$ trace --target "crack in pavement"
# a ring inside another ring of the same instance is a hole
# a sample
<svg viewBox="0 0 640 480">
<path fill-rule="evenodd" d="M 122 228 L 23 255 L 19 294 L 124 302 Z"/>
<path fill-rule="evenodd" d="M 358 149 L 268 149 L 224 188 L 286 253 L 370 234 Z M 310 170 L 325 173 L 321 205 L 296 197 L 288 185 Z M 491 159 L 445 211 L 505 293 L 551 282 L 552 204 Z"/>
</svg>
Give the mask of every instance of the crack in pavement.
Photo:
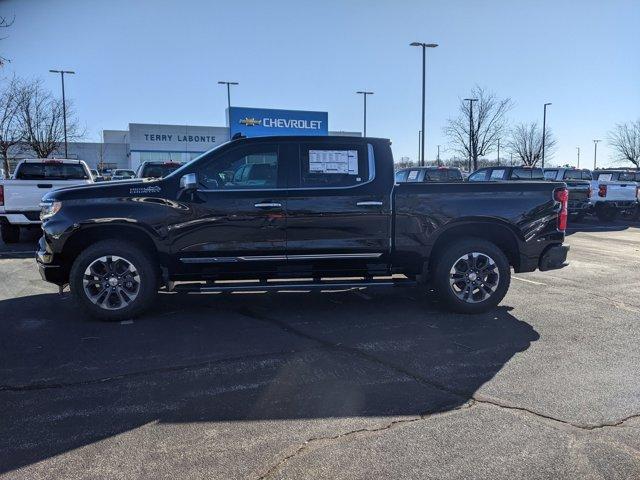
<svg viewBox="0 0 640 480">
<path fill-rule="evenodd" d="M 355 434 L 385 431 L 395 426 L 426 419 L 434 415 L 452 412 L 482 404 L 490 405 L 502 409 L 522 412 L 554 424 L 558 424 L 566 428 L 570 428 L 588 432 L 600 429 L 618 427 L 635 418 L 640 418 L 640 414 L 633 414 L 618 420 L 594 425 L 576 423 L 523 407 L 502 402 L 482 395 L 460 391 L 425 378 L 392 362 L 386 361 L 356 348 L 328 341 L 306 333 L 282 321 L 265 316 L 246 307 L 237 310 L 239 314 L 258 320 L 267 322 L 277 326 L 286 332 L 314 341 L 327 348 L 348 353 L 406 375 L 418 382 L 440 391 L 456 397 L 464 402 L 462 405 L 444 412 L 442 411 L 423 414 L 418 418 L 407 420 L 400 420 L 392 422 L 382 427 L 370 429 L 365 428 L 347 432 L 333 436 L 314 438 L 308 439 L 294 452 L 286 456 L 264 474 L 257 478 L 261 480 L 268 478 L 290 459 L 302 453 L 309 448 L 309 444 L 314 442 L 337 440 Z"/>
<path fill-rule="evenodd" d="M 176 365 L 124 373 L 105 377 L 83 380 L 72 382 L 46 383 L 39 383 L 20 385 L 0 385 L 0 392 L 17 392 L 32 391 L 82 386 L 96 384 L 149 375 L 157 373 L 166 373 L 184 370 L 189 370 L 231 362 L 271 357 L 275 355 L 288 355 L 318 350 L 323 349 L 319 347 L 300 350 L 295 349 L 240 356 L 209 360 L 191 364 Z"/>
<path fill-rule="evenodd" d="M 307 440 L 293 452 L 283 458 L 276 464 L 271 467 L 263 474 L 257 477 L 257 480 L 265 480 L 275 473 L 286 463 L 293 458 L 303 453 L 317 443 L 324 442 L 333 442 L 349 436 L 361 434 L 375 433 L 391 429 L 401 425 L 411 424 L 438 415 L 445 415 L 465 409 L 473 408 L 475 402 L 471 401 L 445 412 L 436 412 L 420 414 L 418 417 L 406 419 L 395 420 L 384 425 L 372 428 L 362 428 L 341 433 L 332 436 L 314 437 Z"/>
</svg>

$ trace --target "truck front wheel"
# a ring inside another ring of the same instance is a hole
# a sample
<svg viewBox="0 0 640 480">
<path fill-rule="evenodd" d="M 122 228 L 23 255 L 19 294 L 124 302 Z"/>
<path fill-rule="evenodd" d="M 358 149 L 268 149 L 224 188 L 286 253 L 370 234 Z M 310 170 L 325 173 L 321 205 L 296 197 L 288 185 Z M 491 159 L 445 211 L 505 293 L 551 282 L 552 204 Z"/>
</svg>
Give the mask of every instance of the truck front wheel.
<svg viewBox="0 0 640 480">
<path fill-rule="evenodd" d="M 158 286 L 157 267 L 149 256 L 135 244 L 116 240 L 104 240 L 88 247 L 76 258 L 71 269 L 69 282 L 72 294 L 80 305 L 91 315 L 102 320 L 115 321 L 133 318 L 144 312 L 151 304 L 157 294 Z"/>
<path fill-rule="evenodd" d="M 504 297 L 509 287 L 511 274 L 509 263 L 504 253 L 493 243 L 479 239 L 465 239 L 453 243 L 440 253 L 434 264 L 433 283 L 439 297 L 450 310 L 460 313 L 470 314 L 483 313 L 497 306 Z"/>
<path fill-rule="evenodd" d="M 16 225 L 12 225 L 8 223 L 2 222 L 0 226 L 0 232 L 2 240 L 5 244 L 15 243 L 19 242 L 20 234 L 20 227 Z"/>
</svg>

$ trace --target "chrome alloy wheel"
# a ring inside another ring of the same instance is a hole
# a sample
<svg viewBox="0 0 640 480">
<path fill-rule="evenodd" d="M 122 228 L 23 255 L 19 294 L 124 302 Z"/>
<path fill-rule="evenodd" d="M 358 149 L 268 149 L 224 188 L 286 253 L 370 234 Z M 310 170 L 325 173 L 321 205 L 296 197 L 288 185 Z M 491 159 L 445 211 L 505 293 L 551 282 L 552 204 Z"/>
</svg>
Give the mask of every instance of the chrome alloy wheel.
<svg viewBox="0 0 640 480">
<path fill-rule="evenodd" d="M 84 291 L 90 301 L 102 308 L 108 310 L 119 310 L 131 304 L 139 294 L 140 288 L 140 276 L 132 263 L 123 257 L 115 256 L 102 256 L 91 263 L 84 272 L 83 281 Z"/>
<path fill-rule="evenodd" d="M 449 280 L 450 286 L 455 295 L 461 300 L 468 303 L 476 303 L 484 301 L 492 295 L 496 290 L 499 284 L 500 277 L 497 265 L 493 259 L 485 254 L 477 252 L 473 252 L 464 255 L 457 260 L 453 265 L 450 271 Z"/>
</svg>

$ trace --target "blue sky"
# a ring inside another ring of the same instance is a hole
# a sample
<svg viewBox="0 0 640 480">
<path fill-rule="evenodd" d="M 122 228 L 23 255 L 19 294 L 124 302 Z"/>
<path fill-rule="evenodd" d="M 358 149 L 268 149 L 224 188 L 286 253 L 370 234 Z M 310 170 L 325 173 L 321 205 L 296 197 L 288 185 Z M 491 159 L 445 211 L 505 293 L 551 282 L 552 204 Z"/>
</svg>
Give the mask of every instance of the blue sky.
<svg viewBox="0 0 640 480">
<path fill-rule="evenodd" d="M 54 92 L 59 92 L 59 78 L 47 72 L 52 68 L 76 69 L 77 75 L 68 79 L 67 94 L 74 102 L 81 123 L 87 127 L 87 139 L 99 139 L 101 129 L 126 129 L 128 122 L 225 125 L 226 91 L 215 82 L 230 79 L 241 83 L 231 92 L 234 105 L 328 111 L 331 130 L 362 130 L 362 98 L 354 93 L 362 88 L 376 92 L 368 101 L 368 135 L 392 138 L 395 157 L 417 156 L 420 121 L 420 50 L 407 45 L 414 40 L 439 43 L 438 49 L 428 51 L 427 82 L 427 158 L 434 159 L 437 143 L 446 148 L 447 140 L 441 132 L 447 118 L 454 114 L 459 100 L 476 84 L 512 98 L 516 106 L 509 114 L 513 122 L 542 120 L 542 103 L 553 102 L 548 111 L 548 124 L 559 141 L 554 163 L 575 163 L 577 146 L 581 146 L 583 165 L 593 165 L 593 138 L 604 138 L 615 123 L 640 118 L 640 1 L 615 1 L 376 1 L 173 1 L 6 0 L 0 3 L 0 12 L 16 21 L 0 44 L 0 53 L 12 60 L 4 69 L 4 76 L 41 77 Z M 610 149 L 603 141 L 598 148 L 599 163 L 610 163 Z"/>
</svg>

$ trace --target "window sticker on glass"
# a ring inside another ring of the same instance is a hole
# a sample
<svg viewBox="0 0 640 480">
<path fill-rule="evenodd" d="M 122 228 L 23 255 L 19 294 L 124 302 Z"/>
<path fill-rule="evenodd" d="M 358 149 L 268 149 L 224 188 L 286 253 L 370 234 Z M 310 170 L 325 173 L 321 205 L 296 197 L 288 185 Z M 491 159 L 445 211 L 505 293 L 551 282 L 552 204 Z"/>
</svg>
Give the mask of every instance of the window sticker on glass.
<svg viewBox="0 0 640 480">
<path fill-rule="evenodd" d="M 409 180 L 413 180 L 417 179 L 419 172 L 418 170 L 411 170 L 409 173 L 408 178 Z"/>
<path fill-rule="evenodd" d="M 357 150 L 309 150 L 309 172 L 331 174 L 339 174 L 358 175 L 358 154 Z"/>
</svg>

